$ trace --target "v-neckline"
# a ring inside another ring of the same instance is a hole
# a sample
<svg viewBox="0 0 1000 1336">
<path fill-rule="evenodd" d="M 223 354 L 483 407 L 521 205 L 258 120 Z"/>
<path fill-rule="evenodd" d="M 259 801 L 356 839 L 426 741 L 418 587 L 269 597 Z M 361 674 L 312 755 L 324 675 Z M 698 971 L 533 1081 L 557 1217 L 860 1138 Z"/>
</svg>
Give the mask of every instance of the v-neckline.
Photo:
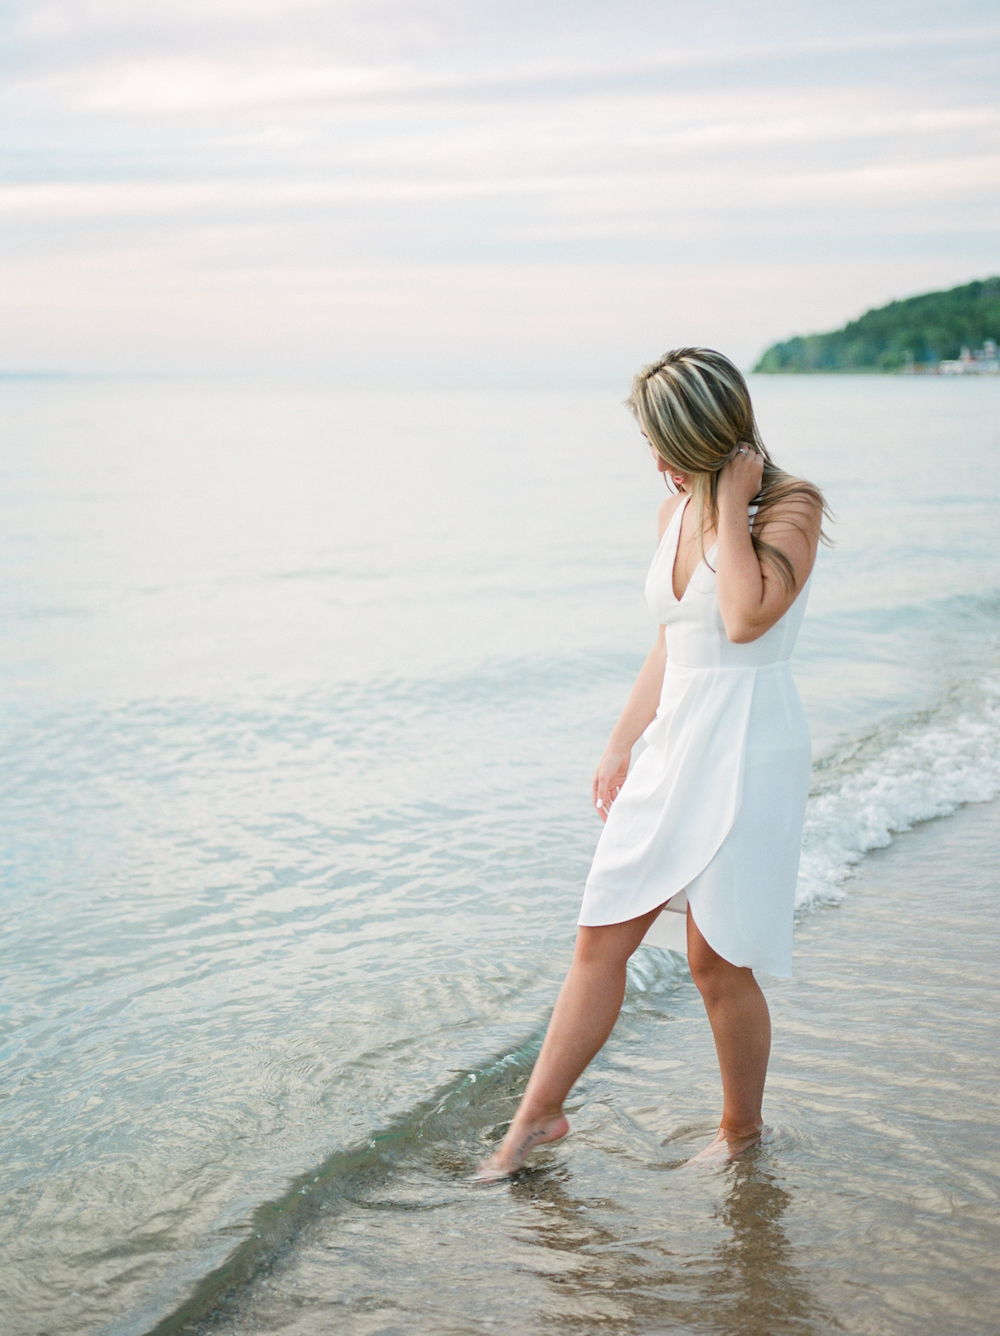
<svg viewBox="0 0 1000 1336">
<path fill-rule="evenodd" d="M 691 585 L 693 577 L 704 560 L 704 555 L 692 570 L 684 589 L 679 597 L 676 592 L 675 583 L 676 564 L 679 553 L 679 547 L 684 515 L 692 494 L 688 493 L 676 512 L 678 519 L 670 566 L 670 591 L 676 603 L 682 602 Z"/>
<path fill-rule="evenodd" d="M 681 603 L 691 586 L 693 578 L 703 564 L 707 564 L 707 556 L 718 547 L 718 537 L 708 550 L 703 552 L 702 556 L 693 568 L 683 591 L 679 597 L 675 590 L 675 574 L 684 514 L 691 497 L 689 492 L 672 516 L 667 530 L 664 534 L 662 542 L 666 542 L 671 528 L 676 520 L 676 531 L 673 541 L 673 549 L 670 560 L 670 593 L 676 603 Z M 751 530 L 758 507 L 755 503 L 748 507 Z"/>
</svg>

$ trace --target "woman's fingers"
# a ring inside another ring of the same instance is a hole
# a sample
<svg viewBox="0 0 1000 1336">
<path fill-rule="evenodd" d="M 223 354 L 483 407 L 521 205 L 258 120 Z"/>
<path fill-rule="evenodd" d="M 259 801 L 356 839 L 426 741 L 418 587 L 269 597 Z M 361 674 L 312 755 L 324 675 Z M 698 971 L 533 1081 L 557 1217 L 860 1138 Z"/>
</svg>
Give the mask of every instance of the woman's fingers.
<svg viewBox="0 0 1000 1336">
<path fill-rule="evenodd" d="M 607 812 L 610 806 L 610 797 L 607 784 L 599 769 L 595 774 L 592 789 L 592 794 L 595 808 L 602 821 L 607 819 Z"/>
<path fill-rule="evenodd" d="M 763 456 L 751 445 L 740 445 L 733 453 L 723 468 L 720 478 L 720 487 L 722 491 L 741 498 L 745 496 L 749 500 L 759 492 L 764 462 Z"/>
<path fill-rule="evenodd" d="M 592 782 L 592 800 L 595 808 L 602 821 L 606 819 L 612 805 L 619 793 L 628 773 L 630 757 L 630 752 L 624 756 L 618 751 L 609 749 L 602 758 L 594 774 Z"/>
<path fill-rule="evenodd" d="M 619 776 L 609 777 L 602 777 L 599 772 L 595 777 L 592 789 L 595 807 L 602 820 L 606 820 L 609 811 L 613 802 L 620 790 L 621 782 Z"/>
</svg>

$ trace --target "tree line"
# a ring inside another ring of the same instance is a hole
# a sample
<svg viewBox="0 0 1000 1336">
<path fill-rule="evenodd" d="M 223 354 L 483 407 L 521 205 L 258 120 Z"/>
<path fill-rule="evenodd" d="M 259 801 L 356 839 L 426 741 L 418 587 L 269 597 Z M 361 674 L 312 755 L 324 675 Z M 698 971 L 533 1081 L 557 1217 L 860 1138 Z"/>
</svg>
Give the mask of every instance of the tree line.
<svg viewBox="0 0 1000 1336">
<path fill-rule="evenodd" d="M 917 364 L 933 364 L 944 359 L 957 358 L 963 346 L 980 348 L 987 338 L 1000 342 L 1000 276 L 976 281 L 946 291 L 927 293 L 870 310 L 841 329 L 829 333 L 798 336 L 771 346 L 765 351 L 753 371 L 772 373 L 871 371 L 896 372 L 911 360 Z"/>
</svg>

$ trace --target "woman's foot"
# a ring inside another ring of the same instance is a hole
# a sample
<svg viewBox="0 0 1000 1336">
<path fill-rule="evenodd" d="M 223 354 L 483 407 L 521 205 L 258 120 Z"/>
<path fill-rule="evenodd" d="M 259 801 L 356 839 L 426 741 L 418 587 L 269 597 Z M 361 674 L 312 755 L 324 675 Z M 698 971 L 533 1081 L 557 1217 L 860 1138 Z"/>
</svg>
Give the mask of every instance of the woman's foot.
<svg viewBox="0 0 1000 1336">
<path fill-rule="evenodd" d="M 522 1167 L 528 1154 L 538 1146 L 559 1140 L 566 1135 L 570 1124 L 563 1113 L 546 1118 L 533 1120 L 515 1119 L 497 1151 L 480 1165 L 473 1177 L 473 1183 L 491 1183 L 510 1177 Z"/>
<path fill-rule="evenodd" d="M 762 1125 L 755 1129 L 733 1131 L 720 1127 L 713 1141 L 701 1151 L 685 1163 L 684 1168 L 715 1167 L 725 1165 L 761 1142 L 771 1129 Z"/>
</svg>

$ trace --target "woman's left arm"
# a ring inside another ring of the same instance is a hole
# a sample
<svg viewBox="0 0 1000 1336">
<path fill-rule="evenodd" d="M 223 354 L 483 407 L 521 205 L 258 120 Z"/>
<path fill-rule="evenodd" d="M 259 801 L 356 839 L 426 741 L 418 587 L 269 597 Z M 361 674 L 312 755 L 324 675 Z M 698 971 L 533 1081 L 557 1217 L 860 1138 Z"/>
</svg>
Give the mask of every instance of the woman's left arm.
<svg viewBox="0 0 1000 1336">
<path fill-rule="evenodd" d="M 749 643 L 759 638 L 784 615 L 808 578 L 815 559 L 821 522 L 819 506 L 802 497 L 794 497 L 772 508 L 757 536 L 786 553 L 795 573 L 796 587 L 789 590 L 772 563 L 759 561 L 751 540 L 748 507 L 760 489 L 763 461 L 758 453 L 748 448 L 746 453 L 736 453 L 723 469 L 718 483 L 718 540 L 716 586 L 719 608 L 728 639 L 734 643 Z"/>
</svg>

